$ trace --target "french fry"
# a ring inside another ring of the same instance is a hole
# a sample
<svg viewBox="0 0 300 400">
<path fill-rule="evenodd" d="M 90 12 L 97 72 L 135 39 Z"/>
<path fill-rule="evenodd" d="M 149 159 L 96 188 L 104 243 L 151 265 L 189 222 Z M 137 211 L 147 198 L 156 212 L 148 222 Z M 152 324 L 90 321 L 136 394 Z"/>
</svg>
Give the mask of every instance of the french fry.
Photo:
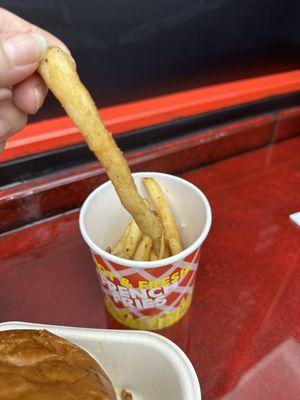
<svg viewBox="0 0 300 400">
<path fill-rule="evenodd" d="M 122 258 L 131 259 L 135 252 L 139 242 L 142 238 L 142 234 L 139 228 L 135 222 L 133 219 L 126 229 L 124 233 L 119 241 L 115 246 L 112 251 L 112 254 Z"/>
<path fill-rule="evenodd" d="M 167 244 L 165 244 L 164 255 L 162 258 L 167 258 L 171 256 L 169 248 Z M 154 261 L 158 260 L 158 259 L 154 252 L 151 249 L 150 257 L 150 261 Z"/>
<path fill-rule="evenodd" d="M 158 254 L 158 259 L 162 259 L 164 258 L 166 242 L 165 239 L 165 234 L 163 231 L 160 241 L 159 246 L 159 250 L 156 250 L 155 252 L 155 246 L 156 242 L 153 242 L 153 250 L 155 254 Z"/>
<path fill-rule="evenodd" d="M 150 200 L 147 198 L 143 198 L 143 201 L 148 208 L 151 209 L 151 207 Z"/>
<path fill-rule="evenodd" d="M 162 233 L 162 229 L 159 220 L 155 214 L 146 206 L 138 192 L 132 177 L 127 163 L 121 151 L 116 144 L 110 132 L 107 131 L 101 120 L 97 109 L 89 93 L 80 80 L 74 64 L 69 55 L 57 47 L 50 47 L 39 65 L 38 71 L 48 87 L 59 101 L 67 113 L 84 137 L 91 151 L 93 151 L 104 167 L 124 207 L 133 217 L 142 232 L 148 235 L 159 244 Z"/>
<path fill-rule="evenodd" d="M 165 248 L 164 257 L 165 258 L 167 258 L 171 256 L 170 250 L 168 245 L 166 244 Z"/>
<path fill-rule="evenodd" d="M 143 182 L 149 194 L 159 216 L 162 224 L 165 235 L 166 240 L 169 246 L 171 254 L 174 255 L 182 251 L 183 249 L 178 231 L 177 230 L 172 214 L 162 191 L 158 183 L 152 178 L 143 178 Z"/>
<path fill-rule="evenodd" d="M 163 229 L 162 230 L 162 234 L 160 240 L 153 241 L 152 244 L 152 248 L 151 252 L 153 255 L 152 257 L 156 256 L 155 257 L 156 260 L 165 258 L 164 253 L 165 255 L 166 249 L 166 245 L 167 247 L 165 240 L 165 235 Z M 144 202 L 150 209 L 151 207 L 150 200 L 146 198 L 144 198 Z"/>
<path fill-rule="evenodd" d="M 157 259 L 155 260 L 164 258 L 165 248 L 166 245 L 165 240 L 165 235 L 162 227 L 162 234 L 160 240 L 156 240 L 152 241 L 152 248 L 151 253 L 153 253 Z M 149 209 L 151 209 L 151 207 L 150 200 L 147 198 L 142 199 Z M 157 215 L 155 211 L 154 213 L 156 215 Z"/>
<path fill-rule="evenodd" d="M 125 244 L 127 237 L 128 234 L 130 230 L 130 223 L 129 223 L 126 228 L 118 242 L 115 245 L 112 250 L 111 254 L 118 256 L 120 255 L 118 254 L 123 254 L 125 251 Z"/>
<path fill-rule="evenodd" d="M 156 261 L 157 259 L 157 257 L 153 251 L 154 250 L 151 250 L 150 255 L 150 261 Z"/>
<path fill-rule="evenodd" d="M 151 250 L 152 246 L 152 239 L 147 235 L 143 235 L 143 237 L 139 244 L 138 245 L 136 251 L 134 255 L 133 260 L 140 261 L 149 261 L 150 257 Z"/>
</svg>

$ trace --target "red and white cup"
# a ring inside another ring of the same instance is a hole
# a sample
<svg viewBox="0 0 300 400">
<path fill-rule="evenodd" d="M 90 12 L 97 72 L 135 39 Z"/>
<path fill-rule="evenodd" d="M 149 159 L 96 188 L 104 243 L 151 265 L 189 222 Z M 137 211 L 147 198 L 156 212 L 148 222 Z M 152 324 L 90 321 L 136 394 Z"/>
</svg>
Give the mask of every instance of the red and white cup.
<svg viewBox="0 0 300 400">
<path fill-rule="evenodd" d="M 185 314 L 191 303 L 196 273 L 198 268 L 201 247 L 210 229 L 212 216 L 209 202 L 203 193 L 195 186 L 187 181 L 175 176 L 161 173 L 140 172 L 132 174 L 139 192 L 144 197 L 148 197 L 141 178 L 148 177 L 154 177 L 160 185 L 171 209 L 185 250 L 178 254 L 165 259 L 149 262 L 135 261 L 119 258 L 104 250 L 108 247 L 113 247 L 130 221 L 132 217 L 122 206 L 112 184 L 108 181 L 93 191 L 84 202 L 80 214 L 80 229 L 83 237 L 91 250 L 100 282 L 105 295 L 105 303 L 108 311 L 117 321 L 130 328 L 137 329 L 158 330 L 174 324 Z"/>
</svg>

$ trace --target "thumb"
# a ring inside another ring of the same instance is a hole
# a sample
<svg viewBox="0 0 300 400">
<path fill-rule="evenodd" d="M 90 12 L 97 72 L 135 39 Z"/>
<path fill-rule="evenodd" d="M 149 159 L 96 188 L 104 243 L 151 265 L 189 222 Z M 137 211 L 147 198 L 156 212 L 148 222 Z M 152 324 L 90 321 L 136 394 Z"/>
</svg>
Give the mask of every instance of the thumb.
<svg viewBox="0 0 300 400">
<path fill-rule="evenodd" d="M 14 85 L 22 81 L 31 75 L 37 69 L 38 63 L 47 50 L 47 42 L 44 36 L 33 33 L 19 33 L 8 36 L 0 37 L 0 88 Z"/>
</svg>

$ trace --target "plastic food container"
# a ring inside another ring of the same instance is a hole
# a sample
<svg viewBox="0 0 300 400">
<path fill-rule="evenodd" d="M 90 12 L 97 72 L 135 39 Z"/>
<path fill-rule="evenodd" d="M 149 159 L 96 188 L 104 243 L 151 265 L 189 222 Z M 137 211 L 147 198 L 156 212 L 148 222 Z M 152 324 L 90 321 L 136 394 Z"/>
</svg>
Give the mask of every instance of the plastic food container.
<svg viewBox="0 0 300 400">
<path fill-rule="evenodd" d="M 191 363 L 182 350 L 172 342 L 160 335 L 154 333 L 141 331 L 126 331 L 78 328 L 46 325 L 17 322 L 6 322 L 0 324 L 0 330 L 21 329 L 45 329 L 71 341 L 84 349 L 100 363 L 112 381 L 118 393 L 123 387 L 132 394 L 134 400 L 201 400 L 201 392 L 197 376 Z"/>
<path fill-rule="evenodd" d="M 106 247 L 114 245 L 131 219 L 130 215 L 121 205 L 112 183 L 108 181 L 92 192 L 83 204 L 80 214 L 80 229 L 84 239 L 91 250 L 99 280 L 105 295 L 105 303 L 108 311 L 120 323 L 133 329 L 152 330 L 162 329 L 175 323 L 187 312 L 192 300 L 195 279 L 199 262 L 201 246 L 210 230 L 211 222 L 211 211 L 208 201 L 205 196 L 197 187 L 185 180 L 172 175 L 157 173 L 142 172 L 132 174 L 139 192 L 144 197 L 148 197 L 142 182 L 142 177 L 151 177 L 156 179 L 162 189 L 171 209 L 185 249 L 179 254 L 162 260 L 147 262 L 127 260 L 113 255 L 105 251 Z"/>
</svg>

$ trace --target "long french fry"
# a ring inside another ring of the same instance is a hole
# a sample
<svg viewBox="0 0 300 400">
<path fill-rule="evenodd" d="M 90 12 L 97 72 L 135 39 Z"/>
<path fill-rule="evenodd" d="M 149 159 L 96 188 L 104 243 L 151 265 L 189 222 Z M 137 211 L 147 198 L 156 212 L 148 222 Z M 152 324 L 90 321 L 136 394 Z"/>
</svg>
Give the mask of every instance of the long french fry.
<svg viewBox="0 0 300 400">
<path fill-rule="evenodd" d="M 155 214 L 146 206 L 138 192 L 132 177 L 126 160 L 112 137 L 111 133 L 107 131 L 101 120 L 96 107 L 89 93 L 85 87 L 81 82 L 74 64 L 69 56 L 59 48 L 55 47 L 50 47 L 40 64 L 38 70 L 46 84 L 61 104 L 67 113 L 84 137 L 90 149 L 100 161 L 106 170 L 109 177 L 114 186 L 123 205 L 133 217 L 142 232 L 148 235 L 159 244 L 162 233 L 161 225 Z"/>
<path fill-rule="evenodd" d="M 159 216 L 162 224 L 165 235 L 166 240 L 168 244 L 172 255 L 174 255 L 182 251 L 183 249 L 178 231 L 177 230 L 172 214 L 162 191 L 158 183 L 152 178 L 143 178 L 143 182 L 149 194 Z"/>
<path fill-rule="evenodd" d="M 138 244 L 139 242 L 142 238 L 142 233 L 137 225 L 133 219 L 123 235 L 120 240 L 112 250 L 112 254 L 118 256 L 122 258 L 131 259 L 135 252 Z"/>
<path fill-rule="evenodd" d="M 147 235 L 143 235 L 143 237 L 139 244 L 138 245 L 136 251 L 134 255 L 133 260 L 140 261 L 149 261 L 150 257 L 151 250 L 152 246 L 152 239 Z"/>
</svg>

